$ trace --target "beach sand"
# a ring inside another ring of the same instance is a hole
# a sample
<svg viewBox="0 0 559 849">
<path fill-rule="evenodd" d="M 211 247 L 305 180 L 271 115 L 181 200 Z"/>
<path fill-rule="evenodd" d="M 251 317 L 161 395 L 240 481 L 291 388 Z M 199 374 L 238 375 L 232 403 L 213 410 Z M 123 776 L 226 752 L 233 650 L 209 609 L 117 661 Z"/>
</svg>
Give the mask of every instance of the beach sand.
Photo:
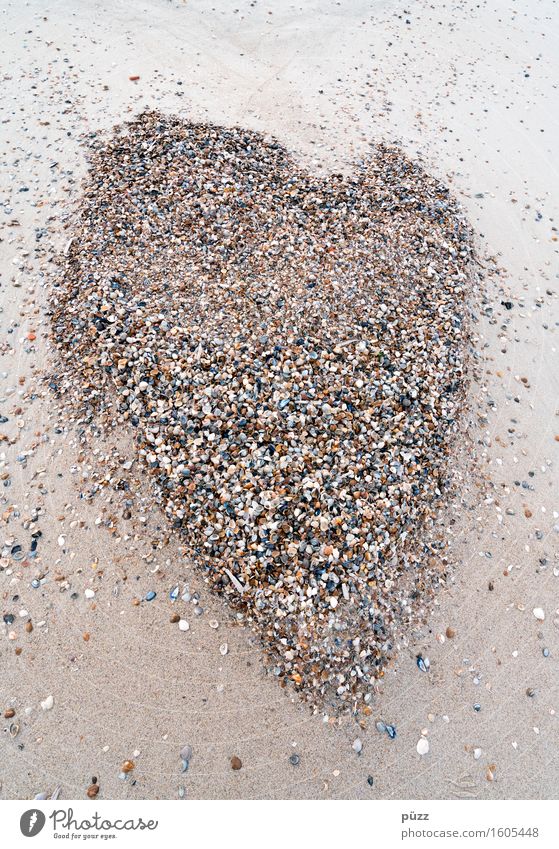
<svg viewBox="0 0 559 849">
<path fill-rule="evenodd" d="M 559 433 L 558 306 L 556 209 L 558 124 L 553 117 L 557 14 L 553 1 L 544 0 L 521 12 L 511 0 L 460 4 L 338 3 L 211 4 L 204 2 L 103 3 L 32 0 L 24 6 L 10 1 L 1 16 L 3 73 L 1 217 L 0 414 L 9 418 L 1 429 L 3 539 L 29 546 L 32 532 L 41 530 L 35 561 L 5 560 L 0 576 L 4 621 L 0 623 L 0 708 L 13 713 L 0 737 L 2 798 L 32 798 L 60 787 L 61 798 L 82 798 L 95 776 L 103 798 L 556 798 L 559 790 L 558 716 L 559 610 Z M 140 488 L 129 540 L 110 528 L 110 490 L 89 502 L 87 463 L 41 378 L 49 353 L 45 271 L 68 237 L 63 229 L 86 167 L 81 137 L 131 117 L 145 107 L 272 134 L 316 172 L 347 171 L 379 140 L 396 141 L 452 187 L 475 228 L 480 257 L 494 256 L 503 273 L 486 277 L 486 296 L 476 328 L 479 374 L 472 387 L 472 437 L 490 485 L 482 501 L 477 485 L 464 486 L 465 508 L 448 530 L 456 560 L 455 580 L 440 594 L 428 630 L 412 637 L 380 686 L 369 727 L 326 723 L 265 674 L 255 636 L 231 623 L 224 604 L 210 595 Z M 190 616 L 188 633 L 171 626 L 168 590 L 177 583 L 199 593 L 204 616 Z M 188 772 L 181 773 L 180 749 L 187 743 L 194 749 Z M 397 726 L 395 741 L 374 729 L 379 719 Z M 427 730 L 429 754 L 419 755 L 415 744 Z M 429 674 L 417 670 L 416 654 L 430 658 Z M 125 781 L 118 776 L 127 758 L 136 765 Z M 152 589 L 159 593 L 152 603 L 132 603 Z M 36 590 L 30 582 L 44 571 L 49 580 Z M 357 736 L 364 744 L 359 755 L 351 747 Z M 232 756 L 240 757 L 242 769 L 231 770 Z M 52 709 L 40 706 L 51 695 Z"/>
</svg>

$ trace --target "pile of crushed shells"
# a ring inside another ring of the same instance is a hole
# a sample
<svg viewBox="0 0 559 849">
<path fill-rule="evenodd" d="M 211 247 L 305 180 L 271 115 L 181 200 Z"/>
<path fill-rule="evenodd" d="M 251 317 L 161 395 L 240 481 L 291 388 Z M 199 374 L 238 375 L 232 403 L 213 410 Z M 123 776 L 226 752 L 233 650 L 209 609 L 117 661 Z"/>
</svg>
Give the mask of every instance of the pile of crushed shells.
<svg viewBox="0 0 559 849">
<path fill-rule="evenodd" d="M 393 653 L 397 635 L 424 615 L 430 598 L 445 576 L 444 540 L 429 538 L 434 516 L 449 497 L 452 453 L 460 428 L 469 364 L 469 303 L 476 272 L 471 233 L 448 189 L 395 148 L 379 146 L 351 177 L 308 174 L 278 143 L 246 130 L 191 123 L 149 111 L 104 138 L 90 138 L 90 169 L 51 297 L 52 332 L 58 353 L 54 386 L 83 422 L 95 421 L 133 433 L 137 455 L 152 477 L 156 499 L 211 585 L 260 635 L 268 666 L 283 684 L 291 682 L 307 701 L 336 710 L 365 709 Z"/>
</svg>

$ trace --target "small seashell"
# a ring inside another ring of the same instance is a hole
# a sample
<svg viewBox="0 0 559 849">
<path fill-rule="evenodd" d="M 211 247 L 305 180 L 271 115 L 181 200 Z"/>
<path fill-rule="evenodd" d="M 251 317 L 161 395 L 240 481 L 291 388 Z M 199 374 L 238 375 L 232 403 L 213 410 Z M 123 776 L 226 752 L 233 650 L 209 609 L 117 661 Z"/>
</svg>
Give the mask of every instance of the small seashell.
<svg viewBox="0 0 559 849">
<path fill-rule="evenodd" d="M 419 654 L 416 659 L 417 665 L 419 669 L 423 672 L 428 672 L 430 666 L 430 662 L 428 658 L 424 658 Z"/>
<path fill-rule="evenodd" d="M 180 587 L 176 586 L 170 592 L 169 596 L 172 601 L 176 601 L 179 595 L 179 588 Z"/>
<path fill-rule="evenodd" d="M 227 643 L 223 643 L 222 645 L 221 643 L 219 650 L 221 655 L 223 656 L 227 655 L 228 651 L 228 645 Z"/>
<path fill-rule="evenodd" d="M 191 760 L 193 754 L 193 750 L 191 745 L 187 744 L 180 750 L 180 755 L 181 759 L 187 761 Z"/>
<path fill-rule="evenodd" d="M 178 626 L 180 630 L 185 632 L 189 630 L 189 624 L 186 620 L 182 619 L 178 621 Z"/>
<path fill-rule="evenodd" d="M 133 761 L 129 760 L 125 760 L 122 765 L 120 770 L 124 773 L 128 773 L 132 771 L 135 767 L 135 763 Z"/>
<path fill-rule="evenodd" d="M 426 755 L 429 751 L 429 742 L 425 737 L 421 737 L 416 745 L 416 749 L 419 755 Z"/>
<path fill-rule="evenodd" d="M 361 753 L 363 746 L 362 741 L 358 738 L 353 742 L 352 747 L 353 751 L 359 754 Z"/>
<path fill-rule="evenodd" d="M 9 729 L 9 733 L 12 738 L 14 738 L 18 736 L 20 730 L 20 726 L 17 722 L 13 722 L 12 724 L 11 722 Z"/>
<path fill-rule="evenodd" d="M 539 607 L 537 607 L 533 609 L 533 614 L 537 620 L 542 621 L 546 620 L 545 619 L 545 614 L 543 609 Z"/>
<path fill-rule="evenodd" d="M 209 624 L 210 628 L 214 629 L 214 630 L 218 628 L 219 627 L 219 623 L 215 620 L 210 620 L 208 624 Z"/>
<path fill-rule="evenodd" d="M 486 780 L 491 782 L 494 781 L 496 769 L 496 765 L 494 764 L 489 764 L 486 769 Z"/>
<path fill-rule="evenodd" d="M 48 711 L 52 709 L 54 704 L 54 699 L 52 695 L 48 695 L 45 700 L 41 701 L 41 707 L 44 711 Z"/>
</svg>

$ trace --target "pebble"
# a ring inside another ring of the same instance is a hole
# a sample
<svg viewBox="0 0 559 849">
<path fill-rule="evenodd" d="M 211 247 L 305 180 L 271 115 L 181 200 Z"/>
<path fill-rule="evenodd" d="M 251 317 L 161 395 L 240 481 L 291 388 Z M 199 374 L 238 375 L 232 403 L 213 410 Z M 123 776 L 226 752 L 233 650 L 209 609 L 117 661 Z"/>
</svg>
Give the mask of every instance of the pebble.
<svg viewBox="0 0 559 849">
<path fill-rule="evenodd" d="M 180 619 L 178 623 L 179 630 L 185 632 L 189 630 L 190 627 L 189 622 L 183 619 Z"/>
<path fill-rule="evenodd" d="M 289 758 L 290 765 L 297 766 L 300 764 L 300 757 L 298 754 L 294 753 Z"/>
<path fill-rule="evenodd" d="M 533 609 L 533 614 L 536 619 L 540 621 L 544 621 L 545 619 L 545 614 L 543 609 L 539 607 L 537 607 Z"/>
<path fill-rule="evenodd" d="M 231 759 L 231 766 L 233 770 L 240 770 L 242 766 L 242 761 L 237 756 L 233 756 Z"/>
<path fill-rule="evenodd" d="M 362 752 L 363 746 L 361 739 L 358 738 L 353 742 L 352 747 L 353 751 L 359 754 Z"/>
<path fill-rule="evenodd" d="M 52 709 L 54 705 L 54 698 L 52 695 L 48 695 L 44 700 L 40 702 L 41 707 L 43 711 L 48 711 Z"/>
</svg>

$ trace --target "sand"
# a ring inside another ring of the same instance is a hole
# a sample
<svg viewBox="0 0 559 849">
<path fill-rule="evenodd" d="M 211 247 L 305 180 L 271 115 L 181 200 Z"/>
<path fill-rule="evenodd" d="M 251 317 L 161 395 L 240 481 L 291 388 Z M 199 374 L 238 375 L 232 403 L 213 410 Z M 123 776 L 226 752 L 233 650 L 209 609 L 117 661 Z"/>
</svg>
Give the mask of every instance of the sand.
<svg viewBox="0 0 559 849">
<path fill-rule="evenodd" d="M 236 798 L 556 798 L 559 787 L 557 664 L 559 656 L 558 457 L 557 280 L 553 198 L 557 196 L 557 122 L 553 120 L 556 11 L 548 0 L 523 13 L 509 0 L 480 4 L 399 3 L 308 3 L 303 10 L 283 2 L 250 4 L 150 3 L 33 2 L 7 5 L 3 14 L 2 186 L 0 415 L 8 416 L 0 449 L 3 479 L 3 541 L 12 537 L 28 547 L 32 530 L 21 525 L 40 504 L 38 559 L 25 568 L 15 561 L 0 573 L 3 612 L 16 615 L 13 624 L 0 623 L 2 711 L 12 707 L 21 731 L 0 736 L 2 797 L 29 798 L 60 786 L 62 798 L 82 798 L 95 775 L 103 798 L 179 798 Z M 146 106 L 271 133 L 316 171 L 349 170 L 374 140 L 399 141 L 410 155 L 422 155 L 432 173 L 450 182 L 476 229 L 480 254 L 495 256 L 504 273 L 486 279 L 487 300 L 477 326 L 480 375 L 472 387 L 472 438 L 491 486 L 483 504 L 476 486 L 464 486 L 465 507 L 449 530 L 457 557 L 455 580 L 440 596 L 429 627 L 400 649 L 399 660 L 380 687 L 370 726 L 362 730 L 349 720 L 331 727 L 265 676 L 257 643 L 250 633 L 232 625 L 221 602 L 210 596 L 173 539 L 154 550 L 152 543 L 167 537 L 162 517 L 148 512 L 127 541 L 105 526 L 112 504 L 78 497 L 88 489 L 74 431 L 68 432 L 39 374 L 49 363 L 44 270 L 53 251 L 65 245 L 64 220 L 86 166 L 80 136 L 128 118 Z M 191 617 L 188 633 L 170 627 L 171 604 L 165 592 L 177 583 L 199 593 L 204 616 Z M 194 750 L 188 771 L 181 775 L 180 750 L 187 742 Z M 397 726 L 395 741 L 374 729 L 380 719 Z M 422 731 L 428 731 L 429 752 L 421 756 L 416 749 Z M 50 579 L 37 591 L 29 581 L 47 569 Z M 151 588 L 159 592 L 153 603 L 131 603 Z M 126 758 L 136 766 L 125 782 L 118 775 Z M 416 654 L 431 659 L 427 675 L 417 669 Z M 39 705 L 51 694 L 55 703 L 49 711 Z M 232 771 L 231 756 L 240 757 L 243 768 Z M 351 746 L 358 735 L 363 745 L 359 755 Z M 49 229 L 37 242 L 36 228 Z M 440 640 L 450 626 L 456 635 Z"/>
</svg>

